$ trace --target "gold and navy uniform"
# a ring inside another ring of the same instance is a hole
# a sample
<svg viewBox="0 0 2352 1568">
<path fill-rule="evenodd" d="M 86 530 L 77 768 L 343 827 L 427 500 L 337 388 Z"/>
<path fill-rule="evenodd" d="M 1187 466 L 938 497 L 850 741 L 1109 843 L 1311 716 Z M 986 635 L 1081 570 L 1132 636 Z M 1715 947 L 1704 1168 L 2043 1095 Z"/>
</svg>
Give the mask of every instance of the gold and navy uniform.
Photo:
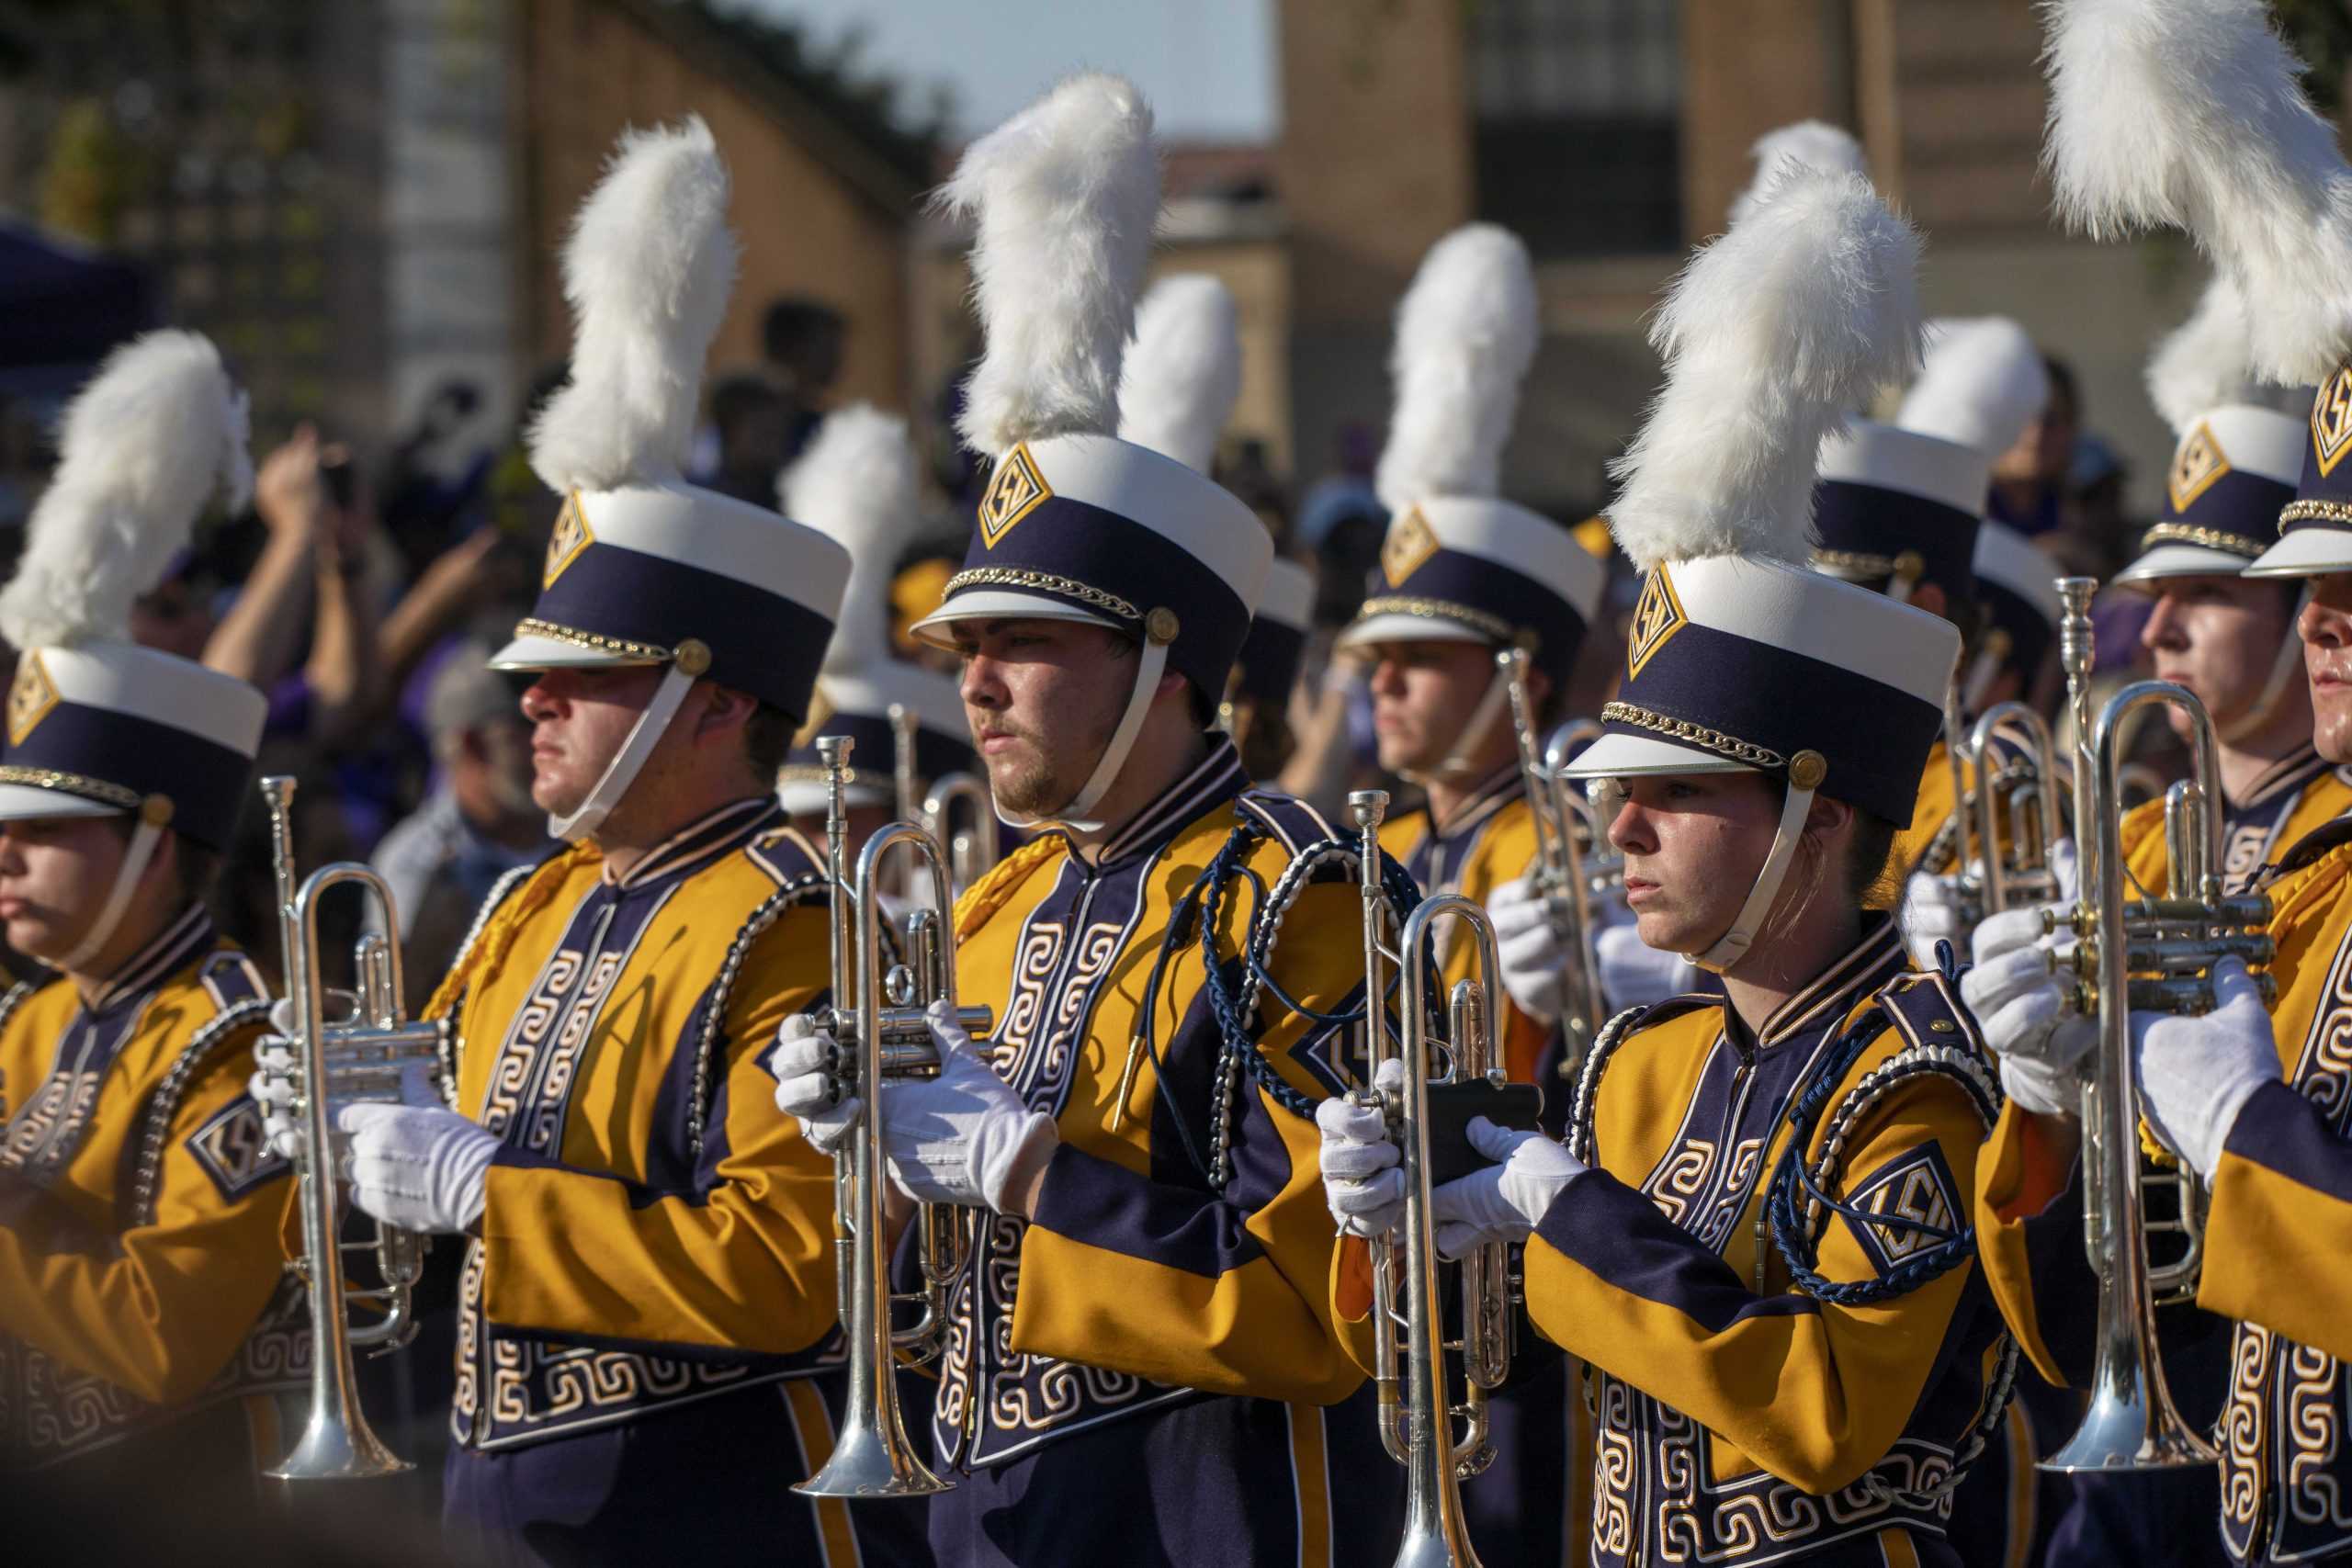
<svg viewBox="0 0 2352 1568">
<path fill-rule="evenodd" d="M 246 1092 L 254 1039 L 265 1026 L 268 996 L 252 964 L 191 905 L 86 1005 L 64 979 L 17 987 L 0 1004 L 0 1469 L 33 1468 L 106 1452 L 127 1461 L 217 1467 L 221 1479 L 244 1481 L 281 1457 L 275 1393 L 308 1382 L 309 1329 L 287 1280 L 279 1236 L 290 1186 L 288 1163 L 267 1149 L 258 1109 Z"/>
<path fill-rule="evenodd" d="M 1944 976 L 1908 971 L 1894 924 L 1872 915 L 1860 942 L 1750 1034 L 1720 998 L 1687 996 L 1619 1017 L 1597 1043 L 1578 1088 L 1570 1145 L 1592 1168 L 1570 1181 L 1526 1244 L 1526 1303 L 1538 1330 L 1586 1361 L 1595 1423 L 1591 1562 L 1606 1565 L 1665 1562 L 1958 1563 L 1945 1539 L 1956 1484 L 1999 1428 L 2014 1362 L 1964 1232 L 1976 1150 L 1998 1098 L 1973 1027 Z M 1792 1108 L 1804 1131 L 1804 1182 L 1791 1156 Z"/>
<path fill-rule="evenodd" d="M 1329 1311 L 1334 1232 L 1321 1192 L 1312 1101 L 1340 1089 L 1340 1022 L 1315 1021 L 1361 1001 L 1361 910 L 1349 863 L 1294 864 L 1300 848 L 1331 839 L 1329 824 L 1288 797 L 1252 792 L 1231 745 L 1220 739 L 1207 757 L 1086 860 L 1051 830 L 1015 852 L 965 895 L 956 910 L 963 999 L 993 1009 L 992 1065 L 1032 1107 L 1056 1117 L 1060 1142 L 1043 1175 L 1033 1219 L 981 1214 L 970 1261 L 957 1280 L 933 1418 L 934 1461 L 964 1472 L 931 1506 L 932 1542 L 943 1562 L 961 1565 L 1175 1562 L 1341 1563 L 1393 1548 L 1392 1464 L 1378 1450 L 1365 1400 L 1334 1410 L 1363 1382 Z M 1271 938 L 1254 978 L 1241 954 L 1252 932 Z M 1344 1480 L 1380 1476 L 1379 1506 Z M 1218 975 L 1203 970 L 1205 931 Z"/>
<path fill-rule="evenodd" d="M 2352 1240 L 2352 1153 L 2343 1121 L 2352 1095 L 2352 846 L 2341 819 L 2287 852 L 2278 871 L 2257 883 L 2273 899 L 2274 977 L 2280 992 L 2271 1015 L 2285 1081 L 2258 1090 L 2233 1126 L 2212 1181 L 2198 1307 L 2235 1323 L 2216 1442 L 2222 1452 L 2220 1542 L 2233 1562 L 2286 1562 L 2352 1557 L 2352 1523 L 2336 1501 L 2352 1483 L 2352 1457 L 2340 1438 L 2352 1411 L 2341 1358 L 2352 1353 L 2342 1306 L 2352 1288 L 2344 1261 Z M 2083 1255 L 2080 1167 L 2062 1159 L 2031 1116 L 2005 1111 L 1985 1150 L 1975 1206 L 1988 1279 L 2028 1357 L 2049 1381 L 2084 1386 L 2093 1360 L 2090 1303 L 2097 1289 Z"/>
<path fill-rule="evenodd" d="M 819 1371 L 838 1362 L 831 1167 L 776 1109 L 763 1058 L 785 1018 L 820 1002 L 828 988 L 828 920 L 821 858 L 766 798 L 734 802 L 685 827 L 615 879 L 592 843 L 571 847 L 502 886 L 427 1012 L 443 1021 L 455 1106 L 502 1139 L 461 1280 L 447 1506 L 452 1540 L 493 1556 L 579 1553 L 618 1562 L 699 1550 L 724 1558 L 754 1551 L 810 1562 L 853 1562 L 848 1513 L 838 1501 L 813 1505 L 785 1489 L 829 1457 L 832 1427 Z M 861 1516 L 859 1529 L 903 1528 L 888 1509 Z"/>
<path fill-rule="evenodd" d="M 2307 744 L 2265 771 L 2242 800 L 2224 801 L 2222 874 L 2226 886 L 2233 890 L 2246 886 L 2256 875 L 2311 833 L 2352 808 L 2352 766 L 2331 766 Z M 2159 895 L 2166 885 L 2167 860 L 2162 799 L 2144 801 L 2124 816 L 2119 829 L 2132 885 Z"/>
</svg>

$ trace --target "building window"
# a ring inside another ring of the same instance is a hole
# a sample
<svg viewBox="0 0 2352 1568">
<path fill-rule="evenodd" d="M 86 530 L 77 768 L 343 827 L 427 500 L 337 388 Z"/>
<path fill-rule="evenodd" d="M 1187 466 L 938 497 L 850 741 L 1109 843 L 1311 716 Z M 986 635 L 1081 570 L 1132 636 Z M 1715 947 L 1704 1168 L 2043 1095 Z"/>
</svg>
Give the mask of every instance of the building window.
<svg viewBox="0 0 2352 1568">
<path fill-rule="evenodd" d="M 1517 231 L 1539 258 L 1674 252 L 1681 243 L 1679 109 L 1682 78 L 1677 6 L 1663 0 L 1475 0 L 1470 8 L 1469 64 L 1476 125 L 1475 155 L 1479 215 Z"/>
</svg>

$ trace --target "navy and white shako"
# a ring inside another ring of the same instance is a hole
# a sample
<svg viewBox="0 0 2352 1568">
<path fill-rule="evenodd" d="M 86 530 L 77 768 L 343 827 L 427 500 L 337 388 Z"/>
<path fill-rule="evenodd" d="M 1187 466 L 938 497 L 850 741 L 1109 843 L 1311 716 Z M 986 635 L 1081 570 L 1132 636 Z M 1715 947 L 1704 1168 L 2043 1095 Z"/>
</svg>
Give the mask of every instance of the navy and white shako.
<svg viewBox="0 0 2352 1568">
<path fill-rule="evenodd" d="M 2052 558 L 2015 529 L 1988 518 L 1978 529 L 1974 563 L 1976 599 L 1983 625 L 1973 645 L 1961 693 L 1961 707 L 1966 713 L 1981 713 L 1996 679 L 2004 668 L 2017 670 L 2029 694 L 2054 649 L 2064 607 L 2056 587 L 2058 569 Z"/>
<path fill-rule="evenodd" d="M 1792 164 L 1737 226 L 1701 252 L 1675 284 L 1652 334 L 1668 365 L 1668 383 L 1620 468 L 1625 487 L 1610 517 L 1620 545 L 1644 573 L 1617 697 L 1602 709 L 1604 731 L 1566 772 L 1577 779 L 1754 770 L 1781 781 L 1786 788 L 1775 841 L 1737 917 L 1694 961 L 1719 971 L 1739 960 L 1774 904 L 1816 791 L 1894 824 L 1908 820 L 1958 652 L 1958 632 L 1943 618 L 1808 569 L 1807 493 L 1824 437 L 1851 410 L 1917 365 L 1920 334 L 1916 300 L 1917 234 L 1884 208 L 1863 177 Z"/>
<path fill-rule="evenodd" d="M 1040 616 L 1100 624 L 1127 634 L 1141 649 L 1129 704 L 1084 785 L 1052 816 L 1082 830 L 1102 826 L 1091 814 L 1118 776 L 1163 671 L 1182 673 L 1213 709 L 1244 639 L 1273 551 L 1268 533 L 1247 505 L 1182 461 L 1118 437 L 1121 370 L 1159 205 L 1159 172 L 1149 109 L 1131 83 L 1106 74 L 1076 75 L 968 149 L 942 195 L 944 208 L 977 223 L 972 268 L 987 347 L 969 382 L 958 428 L 967 445 L 994 459 L 964 566 L 949 579 L 941 607 L 910 629 L 918 638 L 949 647 L 956 622 Z"/>
<path fill-rule="evenodd" d="M 66 412 L 57 469 L 33 513 L 16 575 L 0 595 L 0 634 L 20 651 L 6 705 L 5 747 L 0 747 L 0 820 L 110 816 L 136 818 L 126 852 L 96 921 L 59 966 L 71 969 L 105 945 L 166 829 L 217 853 L 229 849 L 266 718 L 266 699 L 252 685 L 194 662 L 131 643 L 127 626 L 133 600 L 154 587 L 187 545 L 196 519 L 218 491 L 240 507 L 251 487 L 245 408 L 211 343 L 192 332 L 152 332 L 114 353 Z"/>
<path fill-rule="evenodd" d="M 2245 573 L 2249 576 L 2308 577 L 2352 570 L 2352 357 L 2347 357 L 2321 381 L 2300 434 L 2301 448 L 2298 484 L 2292 497 L 2279 512 L 2279 537 Z"/>
<path fill-rule="evenodd" d="M 1234 684 L 1235 694 L 1261 705 L 1279 706 L 1286 702 L 1298 676 L 1311 628 L 1317 584 L 1314 570 L 1292 559 L 1277 558 L 1272 561 L 1238 660 Z"/>
<path fill-rule="evenodd" d="M 695 681 L 707 678 L 799 719 L 805 715 L 849 570 L 847 553 L 821 535 L 762 508 L 686 484 L 679 476 L 696 411 L 703 364 L 726 307 L 735 271 L 736 243 L 726 224 L 728 176 L 707 126 L 695 117 L 675 129 L 625 133 L 615 159 L 583 206 L 564 255 L 565 289 L 577 319 L 570 378 L 530 430 L 531 464 L 542 480 L 564 497 L 534 608 L 490 663 L 509 671 L 640 665 L 665 672 L 622 748 L 585 801 L 549 830 L 571 840 L 590 837 L 626 793 Z"/>
</svg>

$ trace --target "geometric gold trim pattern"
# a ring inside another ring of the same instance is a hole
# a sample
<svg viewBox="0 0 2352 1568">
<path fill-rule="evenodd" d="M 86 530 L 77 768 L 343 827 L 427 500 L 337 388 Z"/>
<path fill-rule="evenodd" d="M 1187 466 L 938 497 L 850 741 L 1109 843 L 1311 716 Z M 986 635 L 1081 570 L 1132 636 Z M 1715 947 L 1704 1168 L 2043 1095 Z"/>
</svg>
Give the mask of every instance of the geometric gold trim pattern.
<svg viewBox="0 0 2352 1568">
<path fill-rule="evenodd" d="M 1743 762 L 1763 769 L 1778 770 L 1784 765 L 1784 759 L 1776 751 L 1710 728 L 1623 702 L 1609 702 L 1601 709 L 1602 721 L 1630 724 L 1680 740 L 1689 741 Z"/>
<path fill-rule="evenodd" d="M 526 617 L 515 623 L 514 633 L 517 637 L 535 636 L 565 642 L 625 658 L 657 663 L 667 662 L 674 656 L 673 650 L 659 646 L 616 638 L 565 626 L 535 617 Z"/>
<path fill-rule="evenodd" d="M 0 764 L 0 784 L 27 785 L 76 795 L 127 810 L 139 810 L 144 799 L 137 791 L 84 775 L 50 769 L 12 764 Z"/>
</svg>

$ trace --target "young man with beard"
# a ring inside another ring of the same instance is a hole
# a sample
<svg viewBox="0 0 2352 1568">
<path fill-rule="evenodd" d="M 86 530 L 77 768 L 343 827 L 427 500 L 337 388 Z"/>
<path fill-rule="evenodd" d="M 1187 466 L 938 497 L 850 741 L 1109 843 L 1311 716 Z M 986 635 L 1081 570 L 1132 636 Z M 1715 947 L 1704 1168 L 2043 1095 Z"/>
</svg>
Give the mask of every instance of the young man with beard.
<svg viewBox="0 0 2352 1568">
<path fill-rule="evenodd" d="M 0 1471 L 59 1466 L 91 1487 L 221 1503 L 248 1496 L 290 1440 L 271 1394 L 304 1382 L 309 1329 L 285 1284 L 279 1235 L 290 1185 L 244 1085 L 268 1000 L 254 966 L 214 930 L 201 902 L 248 789 L 266 704 L 249 684 L 128 640 L 127 611 L 180 548 L 216 486 L 249 484 L 243 408 L 211 344 L 191 333 L 141 337 L 111 358 L 67 412 L 59 469 L 32 517 L 26 553 L 0 602 L 0 634 L 20 650 L 0 754 L 0 916 L 10 948 L 53 972 L 0 998 Z"/>
<path fill-rule="evenodd" d="M 531 431 L 533 466 L 566 502 L 548 546 L 540 598 L 492 665 L 535 674 L 520 705 L 532 726 L 533 794 L 562 851 L 501 883 L 425 1012 L 446 1024 L 445 1084 L 412 1084 L 407 1104 L 341 1107 L 354 1204 L 390 1224 L 469 1238 L 460 1288 L 453 1448 L 446 1473 L 445 1530 L 455 1552 L 495 1562 L 640 1562 L 672 1555 L 842 1562 L 857 1550 L 903 1562 L 922 1550 L 901 1513 L 850 1515 L 787 1490 L 828 1458 L 838 1357 L 831 1169 L 776 1111 L 761 1057 L 785 1018 L 821 1000 L 830 984 L 822 854 L 786 824 L 772 793 L 775 770 L 806 708 L 849 569 L 845 553 L 814 530 L 678 480 L 703 357 L 725 308 L 735 248 L 725 223 L 728 176 L 707 128 L 693 118 L 677 129 L 631 134 L 583 209 L 565 259 L 579 328 L 571 377 Z"/>
<path fill-rule="evenodd" d="M 1366 1408 L 1330 1410 L 1362 1383 L 1329 1314 L 1333 1235 L 1318 1196 L 1313 1103 L 1344 1086 L 1342 1038 L 1363 975 L 1352 848 L 1299 803 L 1252 790 L 1230 742 L 1209 728 L 1272 554 L 1250 510 L 1183 463 L 1114 437 L 1119 367 L 1159 203 L 1149 112 L 1127 82 L 1082 74 L 970 147 L 945 195 L 978 229 L 974 267 L 988 348 L 970 385 L 961 433 L 996 463 L 966 563 L 918 633 L 960 656 L 964 702 L 1001 817 L 1034 834 L 958 902 L 960 999 L 992 1010 L 993 1034 L 976 1045 L 944 1010 L 932 1023 L 944 1066 L 936 1079 L 888 1079 L 877 1108 L 892 1182 L 915 1200 L 970 1209 L 971 1259 L 956 1280 L 933 1427 L 933 1466 L 955 1484 L 930 1503 L 931 1544 L 943 1563 L 978 1565 L 1361 1562 L 1392 1540 L 1394 1489 L 1353 1484 L 1383 1465 Z M 776 1050 L 777 1099 L 826 1147 L 845 1137 L 862 1101 L 832 1102 L 831 1042 L 796 1023 Z"/>
<path fill-rule="evenodd" d="M 1442 1253 L 1496 1240 L 1524 1241 L 1527 1309 L 1538 1331 L 1587 1363 L 1596 1420 L 1590 1560 L 1605 1565 L 1661 1561 L 1960 1563 L 1946 1538 L 1954 1490 L 1999 1427 L 2009 1362 L 1959 1218 L 1997 1094 L 1944 977 L 1908 971 L 1893 922 L 1861 906 L 1912 808 L 1960 639 L 1942 619 L 1806 569 L 1806 482 L 1824 431 L 1917 361 L 1916 239 L 1857 176 L 1792 165 L 1732 231 L 1701 253 L 1677 283 L 1656 329 L 1669 379 L 1629 458 L 1611 526 L 1645 576 L 1618 695 L 1571 775 L 1607 780 L 1609 837 L 1626 856 L 1626 893 L 1644 942 L 1690 954 L 1722 976 L 1724 995 L 1681 997 L 1612 1019 L 1580 1077 L 1567 1144 L 1473 1121 L 1470 1140 L 1498 1166 L 1435 1189 L 1430 1213 Z M 1337 1104 L 1321 1111 L 1330 1206 L 1351 1230 L 1376 1235 L 1398 1216 L 1402 1184 L 1377 1114 Z"/>
</svg>

